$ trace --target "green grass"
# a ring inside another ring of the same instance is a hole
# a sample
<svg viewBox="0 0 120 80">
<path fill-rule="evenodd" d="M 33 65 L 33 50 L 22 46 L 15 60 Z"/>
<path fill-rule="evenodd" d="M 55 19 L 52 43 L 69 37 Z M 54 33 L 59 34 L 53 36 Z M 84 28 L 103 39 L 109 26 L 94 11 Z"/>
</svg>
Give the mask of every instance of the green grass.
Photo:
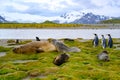
<svg viewBox="0 0 120 80">
<path fill-rule="evenodd" d="M 25 40 L 23 41 L 19 40 L 17 44 L 16 41 L 17 40 L 11 39 L 7 41 L 7 45 L 9 46 L 18 45 L 26 44 L 27 43 L 32 42 L 32 40 Z"/>
<path fill-rule="evenodd" d="M 11 50 L 11 48 L 7 48 L 0 46 L 0 52 L 6 52 L 10 50 Z"/>
<path fill-rule="evenodd" d="M 120 23 L 120 19 L 109 19 L 111 20 L 106 20 L 101 22 L 101 23 L 105 23 L 109 24 L 113 23 L 118 24 Z"/>
<path fill-rule="evenodd" d="M 69 24 L 65 23 L 61 24 L 49 22 L 50 21 L 47 21 L 43 23 L 0 23 L 0 29 L 30 29 L 28 28 L 32 29 L 30 28 L 37 29 L 41 28 L 39 29 L 44 28 L 42 29 L 46 28 L 50 29 L 48 28 L 58 28 L 56 29 L 63 28 L 69 28 L 67 29 L 72 28 L 77 28 L 90 29 L 95 29 L 93 28 L 98 29 L 105 28 L 109 28 L 109 25 L 100 24 L 102 25 L 96 24 L 71 24 L 67 23 Z M 116 26 L 112 27 L 115 28 L 115 27 Z"/>
<path fill-rule="evenodd" d="M 76 39 L 74 42 L 69 41 L 65 41 L 65 43 L 69 46 L 76 46 L 80 48 L 81 50 L 81 52 L 75 53 L 69 53 L 70 55 L 70 59 L 65 63 L 60 66 L 57 66 L 52 63 L 53 60 L 55 56 L 56 56 L 61 53 L 54 52 L 50 52 L 37 54 L 15 54 L 10 50 L 8 51 L 6 56 L 2 57 L 0 57 L 0 80 L 21 80 L 26 77 L 30 77 L 31 79 L 32 80 L 119 80 L 120 78 L 120 55 L 119 50 L 115 50 L 115 47 L 111 48 L 107 48 L 104 50 L 107 50 L 109 52 L 110 60 L 109 62 L 105 62 L 97 60 L 96 55 L 102 51 L 103 50 L 101 46 L 96 47 L 94 48 L 91 43 L 92 41 L 93 40 L 89 40 L 85 42 L 80 42 L 80 41 Z M 20 63 L 14 63 L 12 62 L 16 60 L 39 60 L 34 62 Z M 32 77 L 29 75 L 33 74 L 33 73 L 37 75 L 37 77 Z M 117 42 L 117 39 L 114 39 L 114 43 L 120 44 L 120 43 Z"/>
<path fill-rule="evenodd" d="M 84 25 L 82 24 L 62 24 L 50 23 L 46 22 L 44 23 L 0 23 L 0 28 L 69 28 L 80 27 Z"/>
</svg>

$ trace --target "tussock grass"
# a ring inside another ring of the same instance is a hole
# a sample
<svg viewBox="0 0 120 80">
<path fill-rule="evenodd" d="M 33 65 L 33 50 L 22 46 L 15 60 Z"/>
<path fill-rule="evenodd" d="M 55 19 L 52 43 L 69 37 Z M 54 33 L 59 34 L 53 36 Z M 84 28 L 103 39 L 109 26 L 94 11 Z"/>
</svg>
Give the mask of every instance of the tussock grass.
<svg viewBox="0 0 120 80">
<path fill-rule="evenodd" d="M 56 29 L 61 28 L 76 28 L 91 29 L 102 29 L 107 28 L 105 29 L 112 28 L 120 28 L 116 25 L 115 27 L 115 25 L 111 25 L 111 26 L 110 28 L 110 23 L 106 24 L 74 24 L 70 23 L 72 24 L 68 23 L 69 24 L 65 23 L 61 24 L 55 23 L 50 23 L 52 22 L 48 23 L 0 23 L 0 28 L 3 29 L 1 28 L 8 29 L 6 28 L 15 29 L 21 28 L 19 29 L 23 28 L 24 30 L 24 28 L 27 29 L 31 28 L 30 29 L 32 28 L 36 29 L 41 28 L 58 28 Z"/>
<path fill-rule="evenodd" d="M 10 48 L 6 48 L 2 46 L 0 46 L 0 52 L 6 52 L 10 50 L 12 49 Z"/>
<path fill-rule="evenodd" d="M 65 41 L 66 45 L 71 46 L 76 46 L 80 48 L 81 50 L 81 52 L 75 53 L 67 53 L 70 54 L 70 59 L 65 63 L 60 66 L 57 66 L 52 63 L 54 58 L 61 53 L 53 52 L 46 52 L 35 54 L 16 54 L 11 51 L 12 50 L 7 51 L 7 55 L 2 57 L 0 57 L 0 80 L 21 80 L 27 77 L 31 79 L 32 80 L 119 80 L 120 78 L 120 52 L 119 50 L 115 50 L 115 47 L 111 48 L 101 49 L 103 48 L 99 45 L 98 47 L 93 47 L 91 41 L 92 43 L 92 40 L 88 40 L 84 42 L 80 42 L 78 38 L 77 40 L 70 42 L 72 41 Z M 104 50 L 106 50 L 109 52 L 110 60 L 109 62 L 105 62 L 97 60 L 96 55 L 102 51 Z M 16 60 L 36 60 L 38 61 L 23 63 L 14 63 L 12 62 Z M 118 39 L 114 39 L 114 42 L 118 41 L 117 40 Z M 35 77 L 30 76 L 32 75 L 35 75 Z M 116 43 L 120 44 L 118 42 Z"/>
<path fill-rule="evenodd" d="M 69 28 L 80 27 L 84 25 L 82 24 L 63 24 L 49 23 L 0 23 L 0 28 Z"/>
</svg>

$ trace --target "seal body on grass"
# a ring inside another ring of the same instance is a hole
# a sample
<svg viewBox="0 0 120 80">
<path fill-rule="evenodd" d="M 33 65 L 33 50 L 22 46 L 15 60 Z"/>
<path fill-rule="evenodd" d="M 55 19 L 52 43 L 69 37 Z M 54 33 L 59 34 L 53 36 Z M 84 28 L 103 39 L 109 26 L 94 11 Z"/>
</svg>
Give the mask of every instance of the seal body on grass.
<svg viewBox="0 0 120 80">
<path fill-rule="evenodd" d="M 101 53 L 97 55 L 97 58 L 100 60 L 105 61 L 109 61 L 109 59 L 110 61 L 109 56 L 107 51 L 102 51 Z"/>
<path fill-rule="evenodd" d="M 20 46 L 19 47 L 15 47 L 13 50 L 14 53 L 38 53 L 43 52 L 56 51 L 56 47 L 51 43 L 48 41 L 34 41 Z"/>
<path fill-rule="evenodd" d="M 69 47 L 67 46 L 62 42 L 55 39 L 51 39 L 53 40 L 51 41 L 53 45 L 55 45 L 56 48 L 58 52 L 66 53 L 67 52 L 80 52 L 80 49 L 76 47 Z"/>
<path fill-rule="evenodd" d="M 58 66 L 59 66 L 68 61 L 69 57 L 70 57 L 69 54 L 64 53 L 62 54 L 61 54 L 56 57 L 55 58 L 53 61 L 54 64 Z"/>
</svg>

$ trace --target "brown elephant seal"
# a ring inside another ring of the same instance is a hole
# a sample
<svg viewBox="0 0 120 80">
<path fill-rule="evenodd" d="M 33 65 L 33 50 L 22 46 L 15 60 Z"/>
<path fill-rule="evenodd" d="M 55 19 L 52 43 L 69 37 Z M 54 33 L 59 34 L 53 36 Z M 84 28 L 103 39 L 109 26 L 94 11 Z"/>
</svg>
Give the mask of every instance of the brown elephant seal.
<svg viewBox="0 0 120 80">
<path fill-rule="evenodd" d="M 38 53 L 43 52 L 56 51 L 56 47 L 51 43 L 48 41 L 32 41 L 34 42 L 30 42 L 26 44 L 22 45 L 18 47 L 15 47 L 13 50 L 14 53 Z"/>
<path fill-rule="evenodd" d="M 68 61 L 69 57 L 70 57 L 69 54 L 64 53 L 62 54 L 61 54 L 56 57 L 55 58 L 53 61 L 54 64 L 58 66 L 59 66 Z"/>
<path fill-rule="evenodd" d="M 97 58 L 100 60 L 105 61 L 109 61 L 109 59 L 110 61 L 109 56 L 107 51 L 102 51 L 101 53 L 97 55 Z"/>
<path fill-rule="evenodd" d="M 67 46 L 62 42 L 55 39 L 52 39 L 51 41 L 54 46 L 55 46 L 58 52 L 66 53 L 67 52 L 80 52 L 80 49 L 76 47 L 69 47 Z"/>
</svg>

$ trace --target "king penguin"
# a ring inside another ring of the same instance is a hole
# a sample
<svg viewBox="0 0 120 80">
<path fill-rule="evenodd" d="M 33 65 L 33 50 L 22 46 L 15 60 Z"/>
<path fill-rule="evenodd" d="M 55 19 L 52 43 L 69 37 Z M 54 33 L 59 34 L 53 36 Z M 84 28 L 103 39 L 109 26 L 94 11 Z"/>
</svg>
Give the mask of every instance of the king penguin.
<svg viewBox="0 0 120 80">
<path fill-rule="evenodd" d="M 108 47 L 111 48 L 113 47 L 113 42 L 112 38 L 110 34 L 108 34 Z"/>
<path fill-rule="evenodd" d="M 99 40 L 97 34 L 94 34 L 95 36 L 93 40 L 94 47 L 98 46 L 99 42 Z"/>
<path fill-rule="evenodd" d="M 101 34 L 102 38 L 101 40 L 103 49 L 106 48 L 106 40 L 103 34 L 102 36 Z"/>
</svg>

